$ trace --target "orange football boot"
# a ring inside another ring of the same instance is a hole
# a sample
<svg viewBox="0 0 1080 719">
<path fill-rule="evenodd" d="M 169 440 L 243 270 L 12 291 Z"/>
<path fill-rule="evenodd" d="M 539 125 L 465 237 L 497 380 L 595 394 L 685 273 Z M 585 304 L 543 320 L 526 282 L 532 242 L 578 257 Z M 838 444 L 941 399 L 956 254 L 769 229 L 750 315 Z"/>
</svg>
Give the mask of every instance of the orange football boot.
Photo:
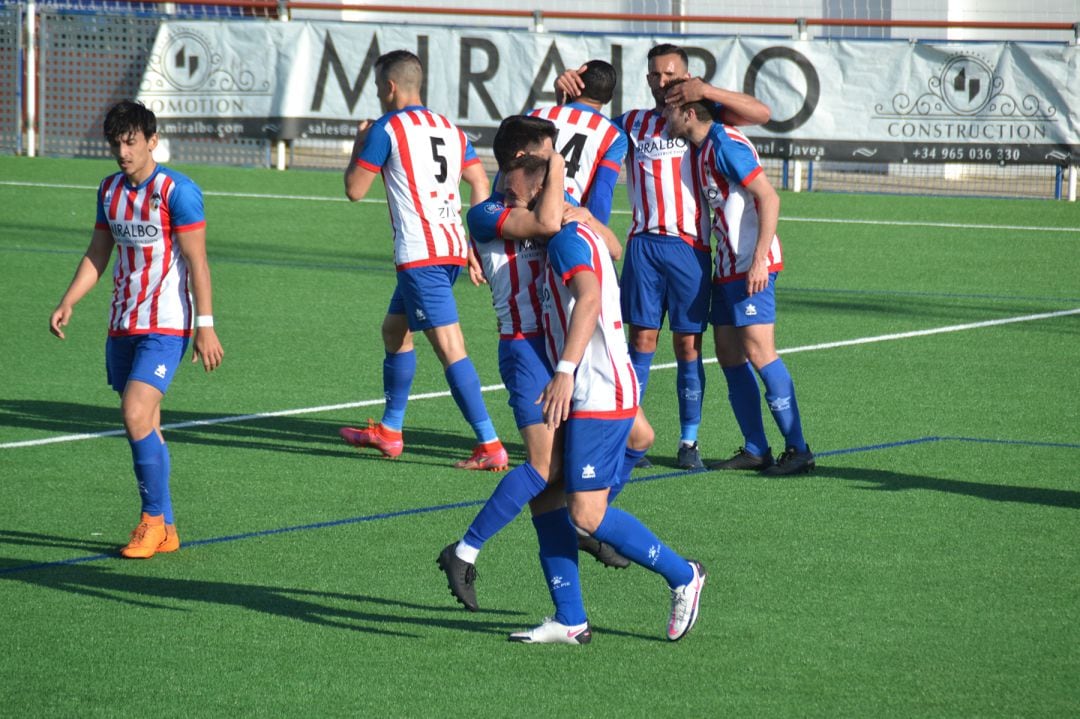
<svg viewBox="0 0 1080 719">
<path fill-rule="evenodd" d="M 377 423 L 369 417 L 367 427 L 362 429 L 347 427 L 343 427 L 339 430 L 339 434 L 346 443 L 356 447 L 372 447 L 380 451 L 385 458 L 396 458 L 403 452 L 403 441 L 401 432 L 387 429 L 381 423 Z"/>
<path fill-rule="evenodd" d="M 508 455 L 500 440 L 496 439 L 490 442 L 480 443 L 475 446 L 472 454 L 468 459 L 456 462 L 454 466 L 459 469 L 474 470 L 502 471 L 508 469 Z"/>
<path fill-rule="evenodd" d="M 121 555 L 126 558 L 149 558 L 159 551 L 173 551 L 179 547 L 179 540 L 175 539 L 176 546 L 171 549 L 161 549 L 168 542 L 168 538 L 163 515 L 152 516 L 142 512 L 139 525 L 131 532 L 129 543 L 120 550 Z"/>
</svg>

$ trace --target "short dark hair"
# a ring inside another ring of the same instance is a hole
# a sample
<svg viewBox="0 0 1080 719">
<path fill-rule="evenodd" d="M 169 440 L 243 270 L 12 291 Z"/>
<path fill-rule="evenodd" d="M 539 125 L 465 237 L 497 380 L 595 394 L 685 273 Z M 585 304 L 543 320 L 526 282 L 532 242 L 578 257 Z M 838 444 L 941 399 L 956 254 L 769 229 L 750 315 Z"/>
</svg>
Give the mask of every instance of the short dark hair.
<svg viewBox="0 0 1080 719">
<path fill-rule="evenodd" d="M 157 133 L 157 123 L 155 114 L 142 103 L 137 101 L 124 100 L 111 107 L 105 117 L 103 125 L 103 132 L 105 140 L 110 143 L 116 140 L 121 139 L 132 133 L 141 131 L 147 140 Z"/>
<path fill-rule="evenodd" d="M 384 54 L 376 59 L 374 67 L 379 76 L 393 80 L 397 84 L 419 91 L 423 78 L 423 66 L 418 56 L 408 50 L 395 50 Z"/>
<path fill-rule="evenodd" d="M 680 106 L 681 110 L 685 111 L 694 110 L 696 117 L 700 120 L 708 119 L 715 120 L 715 115 L 713 107 L 710 103 L 704 100 L 697 100 L 684 103 Z M 673 80 L 664 88 L 669 91 L 686 81 L 682 78 L 678 78 Z"/>
<path fill-rule="evenodd" d="M 519 153 L 524 151 L 531 145 L 540 145 L 545 137 L 550 138 L 553 146 L 557 135 L 557 128 L 550 120 L 523 115 L 514 115 L 506 118 L 502 121 L 495 135 L 493 142 L 494 155 L 500 171 L 504 171 L 507 163 Z"/>
<path fill-rule="evenodd" d="M 689 67 L 689 59 L 687 53 L 681 47 L 671 44 L 665 43 L 653 47 L 649 51 L 646 58 L 650 60 L 656 57 L 666 55 L 674 54 L 678 55 L 686 66 Z"/>
<path fill-rule="evenodd" d="M 602 60 L 592 60 L 585 64 L 585 71 L 579 75 L 584 84 L 582 96 L 606 105 L 612 99 L 617 82 L 617 74 L 615 68 L 609 63 Z"/>
<path fill-rule="evenodd" d="M 520 169 L 525 171 L 525 173 L 530 175 L 542 172 L 546 174 L 548 163 L 547 159 L 534 155 L 521 155 L 513 158 L 507 162 L 506 167 L 501 171 L 505 174 Z"/>
</svg>

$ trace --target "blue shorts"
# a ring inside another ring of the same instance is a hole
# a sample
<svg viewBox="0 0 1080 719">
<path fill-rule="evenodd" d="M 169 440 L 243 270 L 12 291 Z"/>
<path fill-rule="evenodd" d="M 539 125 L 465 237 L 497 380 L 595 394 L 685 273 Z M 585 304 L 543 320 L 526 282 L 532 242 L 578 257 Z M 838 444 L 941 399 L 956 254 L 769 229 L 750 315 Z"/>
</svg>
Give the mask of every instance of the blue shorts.
<svg viewBox="0 0 1080 719">
<path fill-rule="evenodd" d="M 626 444 L 634 421 L 634 417 L 616 420 L 571 418 L 564 425 L 564 474 L 565 492 L 570 493 L 595 490 L 613 487 L 619 483 L 619 477 L 626 450 Z"/>
<path fill-rule="evenodd" d="M 106 344 L 106 359 L 107 381 L 115 391 L 122 393 L 128 382 L 134 380 L 149 384 L 165 394 L 182 360 L 189 342 L 189 337 L 160 334 L 149 334 L 109 337 Z"/>
<path fill-rule="evenodd" d="M 452 289 L 461 269 L 458 265 L 432 265 L 401 270 L 397 271 L 397 285 L 386 313 L 405 315 L 411 331 L 416 332 L 454 324 L 459 321 Z"/>
<path fill-rule="evenodd" d="M 620 283 L 623 320 L 632 326 L 659 330 L 666 313 L 670 331 L 688 334 L 701 334 L 707 326 L 711 264 L 710 253 L 694 248 L 680 238 L 647 234 L 633 236 L 627 246 Z"/>
<path fill-rule="evenodd" d="M 712 290 L 712 305 L 710 315 L 710 323 L 714 325 L 733 325 L 737 328 L 752 325 L 776 324 L 775 283 L 777 272 L 769 273 L 769 281 L 764 290 L 748 297 L 746 278 L 730 282 L 714 284 Z"/>
<path fill-rule="evenodd" d="M 543 422 L 542 407 L 536 402 L 553 375 L 545 349 L 543 336 L 525 339 L 499 339 L 499 371 L 509 395 L 508 403 L 512 410 L 519 429 Z"/>
</svg>

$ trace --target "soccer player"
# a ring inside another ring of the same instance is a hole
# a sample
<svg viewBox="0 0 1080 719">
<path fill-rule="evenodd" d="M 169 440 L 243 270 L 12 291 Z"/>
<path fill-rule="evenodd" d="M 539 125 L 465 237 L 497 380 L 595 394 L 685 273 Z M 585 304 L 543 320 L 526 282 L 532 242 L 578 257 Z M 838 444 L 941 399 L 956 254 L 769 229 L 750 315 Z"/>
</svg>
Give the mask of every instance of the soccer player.
<svg viewBox="0 0 1080 719">
<path fill-rule="evenodd" d="M 385 350 L 383 380 L 386 403 L 381 421 L 364 428 L 343 427 L 339 434 L 349 445 L 376 448 L 386 457 L 398 457 L 403 450 L 402 430 L 408 397 L 416 367 L 413 332 L 424 332 L 443 366 L 453 398 L 476 435 L 477 443 L 470 457 L 454 464 L 459 469 L 500 471 L 508 467 L 508 456 L 497 435 L 484 404 L 479 377 L 467 353 L 451 289 L 467 257 L 467 237 L 461 222 L 459 184 L 462 177 L 470 185 L 472 205 L 488 197 L 489 182 L 472 146 L 462 131 L 444 117 L 424 107 L 420 98 L 423 70 L 418 57 L 401 49 L 381 56 L 375 63 L 375 83 L 384 115 L 376 121 L 363 121 L 359 125 L 351 162 L 344 176 L 347 197 L 354 202 L 363 198 L 381 172 L 393 225 L 397 284 L 381 329 Z"/>
<path fill-rule="evenodd" d="M 630 354 L 644 395 L 660 329 L 667 314 L 677 365 L 677 388 L 680 422 L 680 438 L 676 464 L 685 469 L 703 468 L 697 438 L 706 377 L 700 356 L 702 335 L 707 325 L 710 257 L 708 213 L 701 210 L 690 173 L 691 151 L 687 141 L 670 136 L 662 113 L 673 79 L 687 80 L 672 95 L 670 102 L 703 99 L 718 105 L 717 109 L 724 121 L 733 125 L 758 124 L 769 120 L 769 108 L 749 95 L 713 87 L 699 78 L 690 79 L 687 53 L 677 46 L 664 43 L 649 50 L 647 81 L 655 102 L 654 108 L 631 110 L 614 121 L 628 136 L 630 148 L 627 164 L 627 187 L 634 213 L 621 277 L 623 314 L 629 323 Z M 556 82 L 556 89 L 575 98 L 583 86 L 577 72 L 568 69 Z"/>
<path fill-rule="evenodd" d="M 541 397 L 544 421 L 551 430 L 564 426 L 563 474 L 569 512 L 573 523 L 639 565 L 662 575 L 671 589 L 672 605 L 666 633 L 669 640 L 681 639 L 696 623 L 701 592 L 707 575 L 698 561 L 684 559 L 663 543 L 634 516 L 609 504 L 609 493 L 620 483 L 626 443 L 639 409 L 637 381 L 623 335 L 618 286 L 614 265 L 600 238 L 586 226 L 571 221 L 548 241 L 542 318 L 548 355 L 556 371 Z M 567 616 L 566 607 L 552 588 L 557 614 L 533 629 L 511 635 L 510 640 L 532 643 L 583 643 L 580 638 L 592 635 L 585 614 Z M 543 182 L 542 173 L 529 176 L 534 187 Z"/>
<path fill-rule="evenodd" d="M 573 216 L 609 235 L 609 242 L 619 246 L 613 234 L 585 210 L 564 206 L 564 191 L 561 182 L 547 182 L 539 196 L 535 198 L 528 178 L 539 167 L 547 177 L 563 178 L 564 159 L 554 150 L 555 127 L 549 121 L 526 116 L 513 116 L 502 121 L 494 142 L 504 189 L 470 210 L 468 217 L 471 238 L 489 284 L 500 330 L 499 367 L 527 454 L 527 461 L 503 477 L 460 541 L 446 546 L 437 559 L 454 597 L 470 611 L 477 611 L 475 563 L 484 543 L 516 517 L 527 503 L 531 506 L 545 574 L 561 576 L 560 589 L 577 587 L 576 551 L 580 547 L 610 566 L 625 567 L 630 563 L 590 537 L 579 537 L 569 520 L 561 490 L 561 443 L 555 431 L 545 425 L 537 399 L 553 374 L 545 353 L 540 322 L 545 256 L 544 242 Z M 572 557 L 572 567 L 553 557 L 561 555 Z"/>
<path fill-rule="evenodd" d="M 766 475 L 777 476 L 812 471 L 816 463 L 805 441 L 792 378 L 775 348 L 775 283 L 778 272 L 783 269 L 782 250 L 776 234 L 780 200 L 764 173 L 753 145 L 737 128 L 714 122 L 708 105 L 700 100 L 666 107 L 665 112 L 670 134 L 689 140 L 699 150 L 694 162 L 694 179 L 713 211 L 712 229 L 717 245 L 712 285 L 711 315 L 716 353 L 728 386 L 730 403 L 746 442 L 731 459 L 709 465 L 719 469 L 761 469 Z M 764 382 L 766 402 L 785 439 L 785 450 L 774 463 L 764 431 L 759 391 L 754 369 Z"/>
<path fill-rule="evenodd" d="M 566 160 L 565 188 L 567 193 L 602 223 L 607 224 L 610 218 L 612 198 L 622 163 L 628 148 L 626 135 L 601 112 L 602 107 L 611 101 L 617 81 L 617 74 L 613 66 L 603 60 L 592 60 L 583 66 L 579 76 L 582 82 L 581 92 L 575 99 L 554 107 L 532 110 L 529 115 L 553 121 L 558 131 L 557 148 Z"/>
<path fill-rule="evenodd" d="M 121 171 L 104 178 L 97 192 L 97 218 L 92 238 L 71 282 L 50 318 L 50 331 L 62 340 L 76 304 L 89 292 L 105 272 L 113 246 L 117 247 L 106 353 L 107 382 L 120 394 L 123 420 L 131 450 L 141 503 L 140 519 L 121 555 L 127 558 L 151 558 L 155 553 L 176 551 L 180 547 L 169 490 L 170 456 L 161 431 L 160 404 L 194 335 L 193 363 L 201 361 L 207 373 L 220 366 L 224 353 L 214 327 L 210 272 L 206 255 L 206 228 L 201 190 L 190 178 L 154 162 L 152 153 L 158 142 L 156 115 L 139 102 L 123 101 L 109 109 L 104 122 L 104 136 Z"/>
</svg>

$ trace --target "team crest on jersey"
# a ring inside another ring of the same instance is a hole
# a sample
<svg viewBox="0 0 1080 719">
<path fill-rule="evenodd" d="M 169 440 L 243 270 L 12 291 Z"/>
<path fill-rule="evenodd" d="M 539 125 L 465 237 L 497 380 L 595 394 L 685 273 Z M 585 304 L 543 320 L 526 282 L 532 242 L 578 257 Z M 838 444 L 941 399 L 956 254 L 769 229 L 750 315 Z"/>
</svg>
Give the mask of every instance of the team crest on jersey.
<svg viewBox="0 0 1080 719">
<path fill-rule="evenodd" d="M 162 200 L 161 196 L 158 192 L 154 192 L 150 199 L 150 207 L 152 211 L 157 211 L 160 205 Z"/>
<path fill-rule="evenodd" d="M 500 213 L 504 208 L 504 204 L 494 202 L 485 203 L 485 211 L 489 214 L 495 214 Z"/>
</svg>

